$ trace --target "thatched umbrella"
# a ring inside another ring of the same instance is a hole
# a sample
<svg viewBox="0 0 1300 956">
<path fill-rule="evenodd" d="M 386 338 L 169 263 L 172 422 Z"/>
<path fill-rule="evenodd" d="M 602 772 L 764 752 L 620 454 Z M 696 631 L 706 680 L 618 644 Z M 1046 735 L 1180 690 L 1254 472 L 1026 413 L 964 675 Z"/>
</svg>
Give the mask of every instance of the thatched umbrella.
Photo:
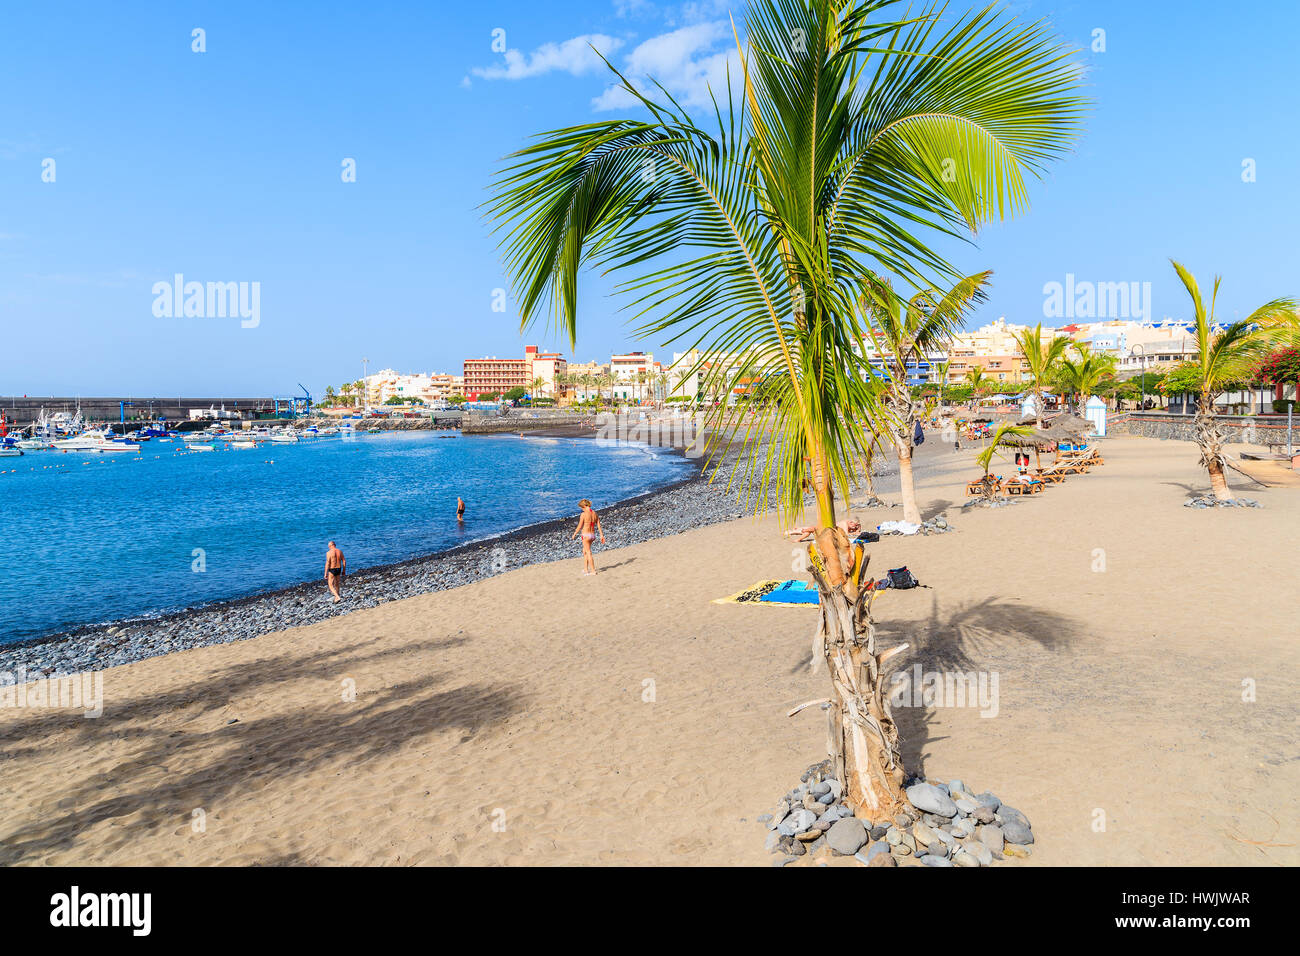
<svg viewBox="0 0 1300 956">
<path fill-rule="evenodd" d="M 1004 434 L 999 442 L 1000 445 L 1019 448 L 1032 448 L 1035 454 L 1036 467 L 1041 470 L 1040 450 L 1049 450 L 1054 447 L 1058 439 L 1045 431 L 1034 430 L 1027 434 L 1018 434 L 1010 433 Z"/>
<path fill-rule="evenodd" d="M 1052 436 L 1058 440 L 1084 438 L 1093 428 L 1092 423 L 1069 412 L 1056 416 L 1042 431 Z"/>
</svg>

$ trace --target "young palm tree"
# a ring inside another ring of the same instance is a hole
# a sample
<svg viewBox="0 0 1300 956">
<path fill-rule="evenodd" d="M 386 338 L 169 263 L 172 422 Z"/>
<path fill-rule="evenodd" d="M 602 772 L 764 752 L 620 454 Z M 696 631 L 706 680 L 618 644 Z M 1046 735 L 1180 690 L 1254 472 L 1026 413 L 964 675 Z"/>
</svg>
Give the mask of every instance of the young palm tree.
<svg viewBox="0 0 1300 956">
<path fill-rule="evenodd" d="M 1070 410 L 1078 414 L 1081 405 L 1105 383 L 1114 379 L 1117 360 L 1114 355 L 1093 352 L 1086 343 L 1078 343 L 1072 347 L 1078 357 L 1061 356 L 1056 373 L 1062 389 L 1066 393 Z"/>
<path fill-rule="evenodd" d="M 1033 383 L 1032 389 L 1037 427 L 1042 429 L 1044 416 L 1044 386 L 1052 375 L 1063 356 L 1066 349 L 1073 343 L 1067 336 L 1056 336 L 1047 342 L 1043 342 L 1042 322 L 1032 329 L 1026 328 L 1015 336 L 1029 367 L 1029 374 Z"/>
<path fill-rule="evenodd" d="M 983 470 L 983 476 L 980 481 L 983 498 L 993 498 L 995 484 L 990 474 L 991 463 L 1003 440 L 1008 436 L 1029 436 L 1033 430 L 1027 426 L 1018 426 L 1005 423 L 998 426 L 992 437 L 991 441 L 977 454 L 976 461 Z"/>
<path fill-rule="evenodd" d="M 890 429 L 899 465 L 903 520 L 919 524 L 922 519 L 916 499 L 912 462 L 914 439 L 920 403 L 907 381 L 909 364 L 913 367 L 924 361 L 929 351 L 946 346 L 961 327 L 968 309 L 984 299 L 990 271 L 963 278 L 943 295 L 932 288 L 921 291 L 905 302 L 896 294 L 887 280 L 872 278 L 860 302 L 868 332 L 883 363 L 887 383 L 885 400 L 891 413 Z"/>
<path fill-rule="evenodd" d="M 1227 484 L 1222 451 L 1223 438 L 1214 411 L 1214 403 L 1228 384 L 1248 379 L 1260 360 L 1285 337 L 1293 337 L 1300 326 L 1300 313 L 1295 299 L 1279 298 L 1265 303 L 1245 318 L 1220 327 L 1215 319 L 1215 309 L 1221 278 L 1216 275 L 1208 308 L 1202 299 L 1197 282 L 1190 272 L 1177 261 L 1170 261 L 1192 300 L 1198 353 L 1195 363 L 1199 399 L 1194 421 L 1196 440 L 1201 453 L 1201 465 L 1207 469 L 1214 498 L 1223 501 L 1233 500 L 1233 495 Z"/>
<path fill-rule="evenodd" d="M 917 288 L 948 285 L 960 275 L 925 239 L 926 231 L 958 237 L 1027 206 L 1026 179 L 1066 150 L 1081 125 L 1080 69 L 1040 24 L 1021 27 L 989 9 L 941 23 L 937 6 L 899 21 L 881 15 L 889 0 L 752 0 L 740 55 L 740 99 L 720 90 L 708 131 L 674 101 L 653 102 L 624 79 L 624 89 L 645 108 L 641 119 L 603 120 L 555 131 L 515 155 L 497 183 L 490 209 L 506 233 L 502 248 L 525 326 L 547 313 L 575 338 L 578 276 L 584 264 L 635 270 L 626 285 L 644 332 L 690 342 L 720 375 L 768 380 L 774 393 L 772 414 L 748 419 L 737 473 L 759 509 L 775 500 L 785 522 L 796 520 L 806 474 L 815 497 L 819 530 L 807 553 L 821 594 L 821 651 L 832 675 L 830 750 L 847 799 L 873 820 L 905 801 L 898 733 L 885 696 L 884 661 L 902 647 L 877 651 L 859 552 L 836 526 L 836 491 L 846 497 L 854 465 L 889 419 L 858 350 L 864 331 L 854 308 L 869 269 Z M 736 437 L 723 401 L 713 415 L 716 442 Z"/>
<path fill-rule="evenodd" d="M 974 399 L 976 391 L 986 378 L 983 371 L 983 366 L 976 365 L 968 371 L 965 377 L 966 383 L 971 387 L 972 393 L 972 399 Z"/>
<path fill-rule="evenodd" d="M 547 385 L 547 380 L 541 376 L 537 376 L 532 380 L 531 387 L 532 395 L 540 397 Z"/>
</svg>

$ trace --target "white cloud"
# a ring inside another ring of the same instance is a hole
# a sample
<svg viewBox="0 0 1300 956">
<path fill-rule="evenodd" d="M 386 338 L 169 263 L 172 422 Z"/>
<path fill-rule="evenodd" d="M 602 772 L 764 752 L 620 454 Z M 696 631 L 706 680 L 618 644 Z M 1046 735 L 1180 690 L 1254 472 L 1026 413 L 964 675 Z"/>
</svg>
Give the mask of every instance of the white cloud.
<svg viewBox="0 0 1300 956">
<path fill-rule="evenodd" d="M 729 23 L 724 20 L 684 27 L 646 40 L 628 54 L 620 68 L 630 81 L 653 99 L 659 91 L 646 80 L 652 77 L 684 105 L 697 106 L 711 104 L 710 87 L 720 102 L 725 101 L 728 70 L 734 84 L 740 75 L 738 52 L 735 48 Z M 629 108 L 638 102 L 620 86 L 612 85 L 592 101 L 593 109 L 600 111 Z"/>
<path fill-rule="evenodd" d="M 508 49 L 503 56 L 504 62 L 487 67 L 475 67 L 469 72 L 481 78 L 517 80 L 554 72 L 565 72 L 577 76 L 605 69 L 604 64 L 596 51 L 607 57 L 625 44 L 623 40 L 601 34 L 585 34 L 560 43 L 546 43 L 527 55 L 516 49 Z"/>
</svg>

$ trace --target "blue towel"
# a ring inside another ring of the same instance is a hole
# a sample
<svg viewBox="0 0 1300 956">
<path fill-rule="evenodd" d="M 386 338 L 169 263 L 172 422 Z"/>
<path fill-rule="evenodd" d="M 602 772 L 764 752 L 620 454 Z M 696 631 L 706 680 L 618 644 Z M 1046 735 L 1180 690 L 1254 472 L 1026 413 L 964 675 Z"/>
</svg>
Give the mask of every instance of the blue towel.
<svg viewBox="0 0 1300 956">
<path fill-rule="evenodd" d="M 770 592 L 758 600 L 768 602 L 802 604 L 819 604 L 819 595 L 816 585 L 796 580 L 788 580 L 783 582 Z"/>
</svg>

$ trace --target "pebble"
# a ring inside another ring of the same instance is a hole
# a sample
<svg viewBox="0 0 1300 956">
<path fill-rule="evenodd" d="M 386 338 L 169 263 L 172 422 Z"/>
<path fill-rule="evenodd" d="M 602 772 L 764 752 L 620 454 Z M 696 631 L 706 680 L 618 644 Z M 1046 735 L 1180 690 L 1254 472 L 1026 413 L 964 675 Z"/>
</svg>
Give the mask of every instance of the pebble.
<svg viewBox="0 0 1300 956">
<path fill-rule="evenodd" d="M 771 865 L 775 867 L 783 867 L 791 863 L 795 862 L 796 857 L 785 855 L 781 855 L 777 859 L 773 860 Z"/>
<path fill-rule="evenodd" d="M 1014 822 L 1019 824 L 1024 827 L 1029 828 L 1030 824 L 1025 815 L 1018 810 L 1014 808 L 1002 805 L 997 813 L 997 819 L 1002 823 Z"/>
<path fill-rule="evenodd" d="M 1027 827 L 1014 822 L 1004 822 L 1002 826 L 1003 836 L 1006 843 L 1020 845 L 1027 845 L 1034 843 L 1034 837 L 1031 830 Z"/>
<path fill-rule="evenodd" d="M 960 851 L 953 856 L 953 865 L 965 867 L 978 867 L 980 864 L 978 859 L 974 856 L 964 851 Z"/>
<path fill-rule="evenodd" d="M 895 827 L 889 827 L 885 835 L 885 841 L 892 846 L 899 846 L 902 842 L 902 832 Z"/>
<path fill-rule="evenodd" d="M 877 856 L 884 855 L 889 855 L 890 846 L 884 842 L 877 842 L 871 844 L 866 853 L 868 861 Z"/>
<path fill-rule="evenodd" d="M 823 831 L 816 829 L 810 829 L 796 834 L 795 838 L 800 841 L 806 843 L 810 843 L 820 838 Z"/>
<path fill-rule="evenodd" d="M 782 849 L 781 836 L 776 830 L 770 830 L 765 841 L 765 849 L 769 852 L 777 852 Z"/>
<path fill-rule="evenodd" d="M 1000 808 L 1001 804 L 1000 800 L 995 795 L 988 791 L 976 796 L 975 800 L 978 805 L 987 807 L 996 812 Z"/>
<path fill-rule="evenodd" d="M 972 818 L 979 823 L 984 824 L 993 824 L 995 821 L 995 814 L 993 810 L 986 806 L 977 806 L 975 810 L 970 814 Z"/>
<path fill-rule="evenodd" d="M 964 799 L 957 799 L 955 802 L 958 812 L 965 815 L 973 814 L 978 808 L 977 804 L 971 801 Z"/>
<path fill-rule="evenodd" d="M 941 842 L 936 832 L 931 827 L 924 823 L 918 822 L 913 826 L 912 831 L 913 836 L 917 843 L 927 846 L 932 844 Z"/>
<path fill-rule="evenodd" d="M 936 840 L 927 847 L 927 854 L 932 856 L 946 859 L 950 853 L 949 847 L 941 841 Z"/>
<path fill-rule="evenodd" d="M 830 792 L 830 785 L 824 780 L 813 785 L 810 791 L 813 796 L 819 797 Z"/>
<path fill-rule="evenodd" d="M 787 819 L 787 823 L 792 827 L 792 833 L 797 834 L 806 831 L 816 822 L 816 816 L 811 810 L 805 809 L 795 810 Z"/>
<path fill-rule="evenodd" d="M 870 827 L 870 835 L 871 839 L 876 841 L 883 840 L 889 828 L 888 825 L 880 824 Z"/>
<path fill-rule="evenodd" d="M 866 829 L 858 819 L 850 817 L 836 821 L 827 832 L 826 837 L 827 843 L 833 851 L 839 855 L 855 855 L 867 841 L 868 837 Z"/>
<path fill-rule="evenodd" d="M 889 853 L 882 853 L 870 858 L 867 864 L 870 867 L 896 867 L 897 863 L 893 856 Z"/>
<path fill-rule="evenodd" d="M 1011 844 L 1004 845 L 1004 855 L 1012 857 L 1027 858 L 1031 855 L 1031 850 L 1026 846 Z"/>
<path fill-rule="evenodd" d="M 945 857 L 936 855 L 927 854 L 919 858 L 921 863 L 933 867 L 952 867 L 954 864 Z"/>
<path fill-rule="evenodd" d="M 909 800 L 917 809 L 943 817 L 952 818 L 957 812 L 957 808 L 946 792 L 931 784 L 920 783 L 906 789 L 906 793 Z"/>
<path fill-rule="evenodd" d="M 993 851 L 999 853 L 1003 852 L 1004 836 L 1002 829 L 997 826 L 983 826 L 978 828 L 977 837 L 982 843 Z"/>
</svg>

